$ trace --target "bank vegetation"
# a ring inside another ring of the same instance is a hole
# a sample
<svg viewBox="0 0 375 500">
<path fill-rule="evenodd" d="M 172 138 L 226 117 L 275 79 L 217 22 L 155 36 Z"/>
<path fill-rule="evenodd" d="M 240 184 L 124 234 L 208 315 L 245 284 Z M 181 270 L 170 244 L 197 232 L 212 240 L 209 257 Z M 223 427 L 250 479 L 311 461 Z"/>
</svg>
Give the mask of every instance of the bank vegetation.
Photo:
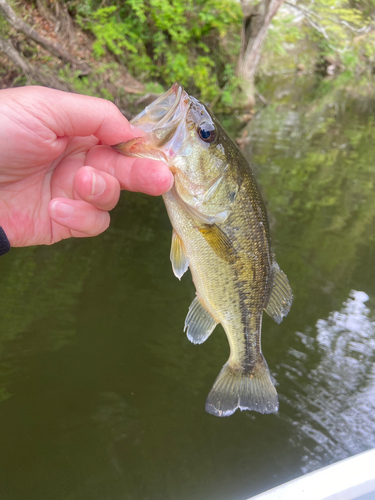
<svg viewBox="0 0 375 500">
<path fill-rule="evenodd" d="M 189 91 L 210 105 L 224 111 L 254 107 L 257 102 L 263 102 L 262 85 L 263 79 L 284 74 L 319 74 L 323 77 L 346 73 L 350 78 L 371 78 L 375 70 L 375 0 L 356 1 L 330 0 L 262 0 L 258 1 L 212 0 L 46 0 L 28 1 L 0 0 L 0 88 L 36 83 L 64 90 L 100 96 L 112 100 L 129 116 L 136 107 L 145 104 L 177 80 Z"/>
</svg>

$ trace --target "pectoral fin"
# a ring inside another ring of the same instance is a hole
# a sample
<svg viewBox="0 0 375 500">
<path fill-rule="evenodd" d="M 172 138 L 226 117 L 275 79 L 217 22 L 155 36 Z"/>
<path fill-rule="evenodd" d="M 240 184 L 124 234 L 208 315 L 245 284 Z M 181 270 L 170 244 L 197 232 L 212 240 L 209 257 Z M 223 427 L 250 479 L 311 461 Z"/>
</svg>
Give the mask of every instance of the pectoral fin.
<svg viewBox="0 0 375 500">
<path fill-rule="evenodd" d="M 188 339 L 195 344 L 201 344 L 208 338 L 218 323 L 203 305 L 198 297 L 195 298 L 190 306 L 185 322 L 184 331 L 186 330 Z"/>
<path fill-rule="evenodd" d="M 293 299 L 293 294 L 286 275 L 285 275 L 276 262 L 273 262 L 273 288 L 266 308 L 265 309 L 268 315 L 278 323 L 282 321 L 283 317 L 287 315 L 290 309 Z"/>
<path fill-rule="evenodd" d="M 200 232 L 216 254 L 225 261 L 230 263 L 235 261 L 236 257 L 236 251 L 227 235 L 215 224 L 211 225 L 206 224 L 202 227 L 198 228 Z"/>
<path fill-rule="evenodd" d="M 180 280 L 183 275 L 187 270 L 189 266 L 189 262 L 185 252 L 185 248 L 181 239 L 175 231 L 173 231 L 170 258 L 172 264 L 172 268 L 174 273 L 176 277 Z"/>
<path fill-rule="evenodd" d="M 171 190 L 172 193 L 177 201 L 183 209 L 187 211 L 192 218 L 197 222 L 201 224 L 205 224 L 212 225 L 216 223 L 220 223 L 224 222 L 227 218 L 229 214 L 228 209 L 214 215 L 208 215 L 204 213 L 197 208 L 187 203 L 182 199 L 177 190 L 175 184 Z"/>
</svg>

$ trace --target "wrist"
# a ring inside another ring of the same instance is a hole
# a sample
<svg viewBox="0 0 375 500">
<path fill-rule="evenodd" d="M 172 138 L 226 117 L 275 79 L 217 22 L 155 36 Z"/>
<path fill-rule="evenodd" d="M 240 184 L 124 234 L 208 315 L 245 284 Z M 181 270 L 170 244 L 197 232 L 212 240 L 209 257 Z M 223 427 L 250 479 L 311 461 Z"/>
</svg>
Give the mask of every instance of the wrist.
<svg viewBox="0 0 375 500">
<path fill-rule="evenodd" d="M 0 225 L 0 256 L 6 254 L 10 249 L 10 244 L 8 239 L 4 231 Z"/>
</svg>

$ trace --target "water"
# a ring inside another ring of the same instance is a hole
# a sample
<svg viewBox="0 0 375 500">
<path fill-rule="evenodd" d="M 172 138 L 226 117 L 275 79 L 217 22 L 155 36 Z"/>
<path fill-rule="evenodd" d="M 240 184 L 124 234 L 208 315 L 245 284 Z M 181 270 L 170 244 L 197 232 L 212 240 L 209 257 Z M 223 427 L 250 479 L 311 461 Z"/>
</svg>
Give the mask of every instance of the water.
<svg viewBox="0 0 375 500">
<path fill-rule="evenodd" d="M 162 200 L 124 192 L 107 233 L 94 239 L 65 241 L 53 247 L 14 249 L 0 260 L 1 291 L 0 376 L 0 493 L 2 500 L 34 499 L 93 500 L 242 500 L 297 476 L 375 446 L 375 290 L 374 185 L 375 181 L 374 100 L 351 90 L 342 92 L 310 82 L 284 81 L 274 90 L 270 84 L 267 98 L 276 104 L 263 110 L 247 128 L 246 155 L 251 156 L 268 207 L 273 244 L 281 268 L 287 273 L 296 298 L 289 315 L 280 326 L 264 315 L 263 350 L 278 385 L 281 412 L 272 416 L 240 411 L 229 418 L 218 419 L 204 412 L 204 401 L 230 350 L 221 326 L 201 347 L 190 344 L 182 330 L 188 307 L 195 294 L 190 275 L 178 282 L 172 274 L 169 258 L 171 231 Z"/>
</svg>

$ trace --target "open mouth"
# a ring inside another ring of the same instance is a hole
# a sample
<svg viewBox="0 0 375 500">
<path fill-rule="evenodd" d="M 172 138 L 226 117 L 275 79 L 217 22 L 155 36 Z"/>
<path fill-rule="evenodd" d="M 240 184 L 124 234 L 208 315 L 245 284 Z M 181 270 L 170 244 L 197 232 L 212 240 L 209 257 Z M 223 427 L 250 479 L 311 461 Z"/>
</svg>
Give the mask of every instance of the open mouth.
<svg viewBox="0 0 375 500">
<path fill-rule="evenodd" d="M 175 83 L 168 91 L 148 106 L 138 115 L 131 121 L 132 125 L 144 131 L 145 135 L 120 144 L 111 146 L 117 151 L 128 156 L 146 157 L 166 161 L 174 156 L 180 149 L 184 141 L 185 135 L 185 118 L 190 106 L 189 97 L 181 85 Z"/>
<path fill-rule="evenodd" d="M 183 99 L 183 94 L 187 95 L 182 86 L 176 83 L 170 89 L 147 107 L 131 121 L 132 124 L 146 133 L 156 128 L 162 128 L 181 118 L 182 112 L 181 114 L 182 108 L 186 99 Z"/>
</svg>

